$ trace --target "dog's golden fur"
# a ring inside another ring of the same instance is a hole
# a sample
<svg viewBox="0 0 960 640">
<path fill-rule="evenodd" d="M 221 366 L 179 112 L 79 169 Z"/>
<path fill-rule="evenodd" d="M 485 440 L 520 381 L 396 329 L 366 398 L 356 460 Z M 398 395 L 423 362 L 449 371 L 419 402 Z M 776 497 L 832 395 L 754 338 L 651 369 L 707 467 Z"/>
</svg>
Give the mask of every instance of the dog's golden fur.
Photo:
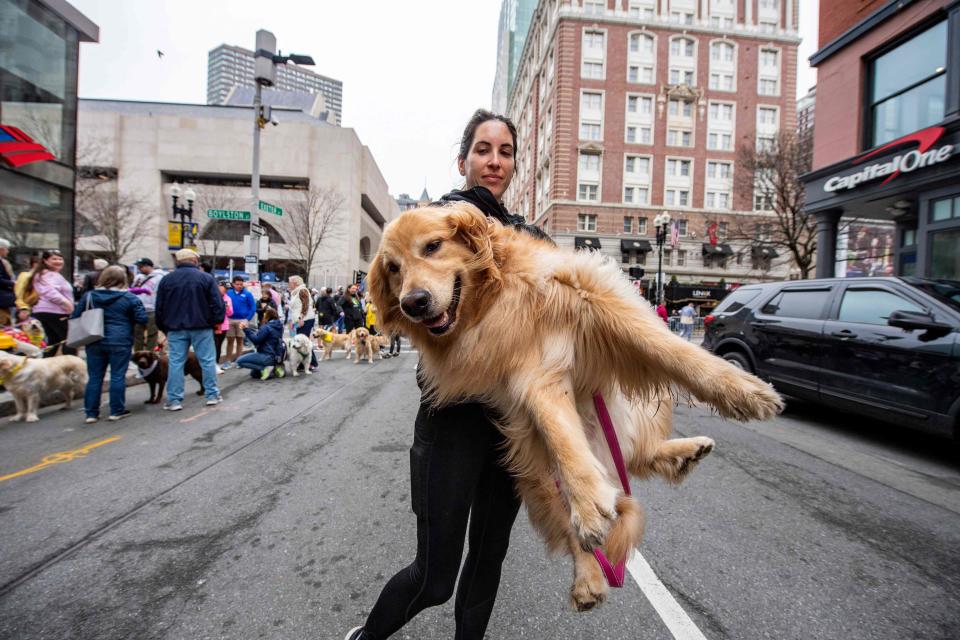
<svg viewBox="0 0 960 640">
<path fill-rule="evenodd" d="M 347 333 L 335 333 L 318 327 L 313 331 L 312 336 L 316 342 L 319 348 L 323 348 L 324 354 L 321 360 L 331 360 L 333 349 L 340 348 L 345 349 L 346 353 L 345 358 L 349 358 L 353 348 L 353 332 Z"/>
<path fill-rule="evenodd" d="M 375 337 L 371 335 L 367 329 L 363 327 L 358 327 L 351 332 L 354 348 L 356 353 L 354 363 L 358 365 L 361 359 L 366 358 L 370 364 L 372 364 L 374 355 L 375 345 Z"/>
<path fill-rule="evenodd" d="M 26 358 L 0 352 L 0 378 L 14 399 L 17 412 L 9 421 L 35 422 L 39 420 L 38 413 L 41 396 L 56 391 L 60 391 L 65 400 L 63 408 L 69 408 L 74 397 L 82 397 L 87 380 L 86 365 L 81 358 L 74 356 L 59 356 L 42 359 Z"/>
<path fill-rule="evenodd" d="M 595 253 L 565 251 L 514 228 L 501 226 L 467 203 L 407 211 L 388 226 L 369 274 L 370 291 L 386 332 L 400 330 L 420 350 L 425 394 L 436 405 L 471 399 L 489 404 L 502 416 L 500 427 L 508 438 L 507 460 L 534 525 L 553 551 L 567 550 L 574 556 L 575 576 L 570 599 L 582 611 L 602 601 L 608 587 L 589 550 L 602 544 L 612 563 L 624 558 L 643 535 L 643 513 L 635 499 L 623 494 L 591 400 L 596 390 L 604 394 L 630 474 L 642 478 L 656 474 L 678 483 L 715 444 L 707 437 L 671 439 L 673 393 L 688 394 L 714 407 L 720 415 L 740 420 L 769 418 L 782 408 L 782 401 L 770 386 L 671 333 L 621 273 L 619 266 Z M 400 302 L 415 289 L 430 292 L 429 327 L 402 311 Z"/>
</svg>

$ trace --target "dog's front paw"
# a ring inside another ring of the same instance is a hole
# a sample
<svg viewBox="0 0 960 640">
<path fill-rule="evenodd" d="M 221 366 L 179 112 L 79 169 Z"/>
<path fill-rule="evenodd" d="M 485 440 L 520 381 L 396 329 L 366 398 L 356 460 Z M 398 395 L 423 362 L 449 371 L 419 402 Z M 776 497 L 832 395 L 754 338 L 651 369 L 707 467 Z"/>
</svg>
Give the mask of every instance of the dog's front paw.
<svg viewBox="0 0 960 640">
<path fill-rule="evenodd" d="M 9 418 L 8 422 L 18 422 L 23 420 L 23 416 L 19 414 L 18 414 Z"/>
<path fill-rule="evenodd" d="M 604 484 L 602 489 L 593 501 L 588 499 L 583 500 L 571 499 L 571 524 L 583 550 L 590 551 L 603 545 L 607 534 L 617 515 L 616 510 L 616 490 Z"/>
<path fill-rule="evenodd" d="M 297 369 L 294 369 L 293 373 L 292 374 L 293 377 L 299 377 L 299 373 Z"/>
<path fill-rule="evenodd" d="M 712 403 L 721 416 L 741 421 L 754 420 L 767 420 L 780 413 L 784 407 L 783 400 L 773 387 L 751 374 L 731 366 L 732 371 L 728 372 L 717 381 L 717 393 Z"/>
<path fill-rule="evenodd" d="M 570 591 L 570 603 L 579 612 L 590 611 L 604 602 L 609 588 L 607 583 L 597 563 L 593 562 L 582 569 L 578 566 L 574 582 Z"/>
<path fill-rule="evenodd" d="M 28 423 L 32 423 L 37 422 L 39 421 L 39 417 L 35 414 L 31 414 L 26 417 L 24 421 Z"/>
</svg>

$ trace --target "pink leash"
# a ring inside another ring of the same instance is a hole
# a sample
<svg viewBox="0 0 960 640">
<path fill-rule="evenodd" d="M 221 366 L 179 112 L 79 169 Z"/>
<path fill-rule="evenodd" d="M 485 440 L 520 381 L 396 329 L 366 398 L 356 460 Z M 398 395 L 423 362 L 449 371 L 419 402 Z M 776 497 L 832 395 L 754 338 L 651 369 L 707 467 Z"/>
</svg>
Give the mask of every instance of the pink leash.
<svg viewBox="0 0 960 640">
<path fill-rule="evenodd" d="M 597 391 L 593 396 L 594 405 L 623 488 L 626 495 L 632 495 L 625 465 L 613 423 L 601 394 Z M 625 574 L 625 560 L 613 566 L 600 548 L 595 548 L 593 553 L 610 587 L 619 588 L 623 586 Z"/>
</svg>

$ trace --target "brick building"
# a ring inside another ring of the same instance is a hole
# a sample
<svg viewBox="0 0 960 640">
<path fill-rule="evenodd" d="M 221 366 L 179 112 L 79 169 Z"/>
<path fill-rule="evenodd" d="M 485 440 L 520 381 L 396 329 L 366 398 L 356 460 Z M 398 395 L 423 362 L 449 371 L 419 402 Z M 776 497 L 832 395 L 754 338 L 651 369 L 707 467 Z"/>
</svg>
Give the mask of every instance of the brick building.
<svg viewBox="0 0 960 640">
<path fill-rule="evenodd" d="M 810 58 L 818 70 L 812 170 L 806 177 L 806 209 L 817 217 L 818 239 L 817 277 L 832 276 L 842 260 L 834 260 L 841 217 L 873 218 L 895 222 L 894 274 L 960 280 L 960 126 L 960 5 L 954 0 L 830 0 L 821 2 L 819 50 Z"/>
<path fill-rule="evenodd" d="M 737 150 L 743 145 L 765 145 L 782 128 L 796 127 L 797 0 L 541 0 L 534 14 L 507 111 L 519 128 L 518 171 L 506 197 L 508 206 L 546 230 L 561 245 L 597 248 L 628 266 L 644 265 L 648 282 L 656 270 L 654 216 L 667 211 L 678 224 L 679 244 L 665 244 L 664 279 L 675 277 L 681 282 L 747 282 L 765 278 L 784 279 L 790 274 L 788 258 L 762 248 L 772 213 L 764 213 L 765 199 L 737 187 Z M 741 235 L 747 229 L 756 230 L 752 238 Z M 719 238 L 711 245 L 709 230 Z"/>
</svg>

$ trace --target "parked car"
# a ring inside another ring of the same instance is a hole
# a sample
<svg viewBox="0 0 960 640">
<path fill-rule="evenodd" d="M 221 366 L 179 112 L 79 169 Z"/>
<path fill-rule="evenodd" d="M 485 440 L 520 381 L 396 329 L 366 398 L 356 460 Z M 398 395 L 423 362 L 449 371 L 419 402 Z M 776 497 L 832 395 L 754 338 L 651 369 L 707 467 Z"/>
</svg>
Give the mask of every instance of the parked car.
<svg viewBox="0 0 960 640">
<path fill-rule="evenodd" d="M 705 320 L 704 348 L 773 384 L 781 393 L 899 424 L 949 433 L 960 440 L 960 282 L 904 277 L 822 279 L 745 285 L 730 293 Z"/>
</svg>

